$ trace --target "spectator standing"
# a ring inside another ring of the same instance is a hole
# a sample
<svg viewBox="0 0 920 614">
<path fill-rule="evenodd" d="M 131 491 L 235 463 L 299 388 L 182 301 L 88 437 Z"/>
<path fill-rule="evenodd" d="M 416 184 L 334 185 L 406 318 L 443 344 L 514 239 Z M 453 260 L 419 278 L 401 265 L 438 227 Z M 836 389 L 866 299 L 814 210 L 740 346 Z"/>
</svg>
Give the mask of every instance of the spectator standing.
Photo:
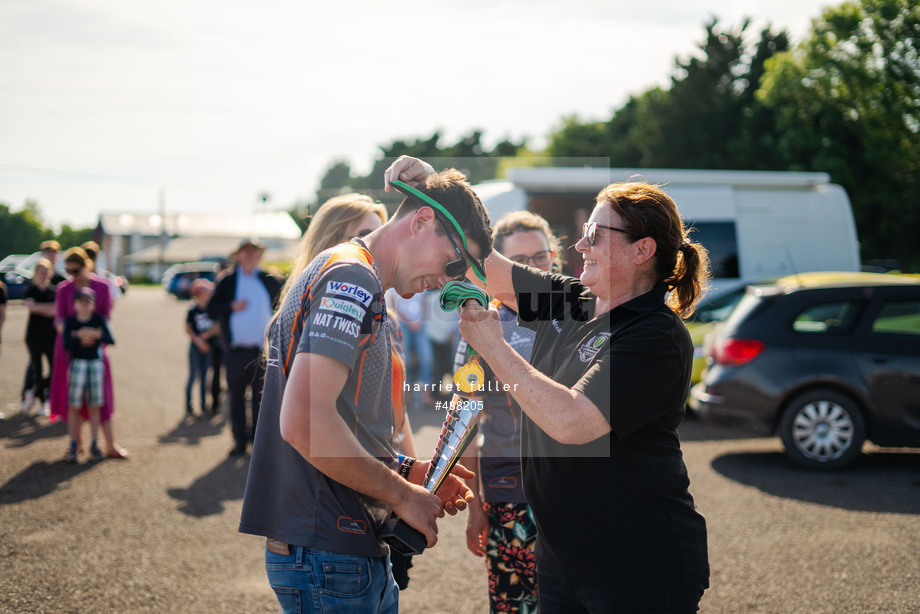
<svg viewBox="0 0 920 614">
<path fill-rule="evenodd" d="M 2 330 L 6 315 L 7 302 L 8 296 L 7 288 L 4 283 L 0 280 L 0 341 L 2 341 Z"/>
<path fill-rule="evenodd" d="M 90 455 L 95 461 L 104 458 L 97 442 L 100 420 L 100 409 L 104 400 L 104 367 L 102 357 L 102 344 L 111 345 L 115 343 L 104 318 L 95 313 L 95 293 L 90 287 L 80 287 L 74 292 L 73 309 L 74 313 L 64 321 L 63 334 L 63 346 L 69 353 L 68 378 L 68 402 L 69 408 L 67 421 L 70 444 L 66 457 L 69 462 L 77 462 L 81 411 L 85 406 L 91 426 L 91 440 Z"/>
<path fill-rule="evenodd" d="M 195 380 L 199 380 L 200 396 L 200 411 L 202 416 L 213 415 L 217 412 L 217 406 L 207 407 L 207 379 L 214 347 L 220 344 L 220 325 L 212 319 L 206 310 L 214 289 L 214 284 L 206 279 L 199 278 L 192 283 L 190 292 L 193 303 L 188 311 L 186 319 L 186 332 L 190 340 L 188 355 L 189 361 L 189 373 L 185 391 L 186 416 L 194 416 L 192 405 L 192 392 Z"/>
<path fill-rule="evenodd" d="M 407 381 L 412 389 L 418 385 L 419 395 L 413 395 L 413 402 L 424 408 L 433 409 L 434 398 L 432 392 L 432 369 L 433 353 L 431 341 L 428 335 L 427 326 L 428 316 L 424 292 L 419 292 L 408 298 L 398 295 L 395 301 L 395 309 L 398 316 L 403 340 L 403 347 Z"/>
<path fill-rule="evenodd" d="M 464 456 L 463 463 L 474 470 L 477 476 L 468 482 L 475 496 L 469 508 L 466 535 L 468 549 L 478 556 L 485 556 L 491 612 L 536 612 L 538 595 L 535 547 L 537 535 L 536 525 L 523 490 L 520 454 L 522 413 L 520 406 L 498 380 L 489 366 L 484 364 L 486 381 L 495 380 L 484 395 L 477 445 L 470 446 Z M 560 270 L 559 243 L 545 219 L 528 211 L 511 212 L 496 223 L 493 230 L 493 249 L 514 261 L 547 272 Z M 504 340 L 523 358 L 530 359 L 536 333 L 518 324 L 518 312 L 496 300 L 492 303 L 498 309 Z M 455 358 L 455 369 L 467 363 L 467 342 L 461 339 Z"/>
<path fill-rule="evenodd" d="M 214 415 L 220 410 L 220 400 L 222 387 L 223 358 L 225 351 L 223 330 L 219 342 L 212 347 L 211 368 L 211 394 L 212 400 L 211 404 Z M 223 265 L 217 273 L 214 282 L 216 286 L 220 281 L 234 270 L 234 266 L 232 265 Z"/>
<path fill-rule="evenodd" d="M 50 283 L 54 264 L 42 257 L 36 264 L 31 281 L 24 293 L 24 303 L 29 312 L 25 338 L 30 358 L 29 370 L 33 387 L 26 391 L 26 400 L 23 404 L 23 413 L 28 415 L 34 402 L 38 401 L 47 415 L 46 405 L 49 397 L 54 350 L 57 333 L 54 327 L 56 287 Z M 44 366 L 43 358 L 47 360 L 47 376 Z"/>
<path fill-rule="evenodd" d="M 109 293 L 114 306 L 114 301 L 121 297 L 122 293 L 122 289 L 116 285 L 113 279 L 107 271 L 100 265 L 100 261 L 104 262 L 104 257 L 99 246 L 96 242 L 91 240 L 86 242 L 81 245 L 91 262 L 91 270 L 98 278 L 104 281 L 109 287 Z"/>
<path fill-rule="evenodd" d="M 266 247 L 253 237 L 243 240 L 231 256 L 236 263 L 233 271 L 221 279 L 208 306 L 208 314 L 219 322 L 227 349 L 224 358 L 230 403 L 231 424 L 234 443 L 231 455 L 244 454 L 255 430 L 260 408 L 265 370 L 261 357 L 262 346 L 282 285 L 277 278 L 260 269 L 259 263 Z M 247 424 L 246 399 L 247 389 L 250 393 L 250 428 Z"/>
<path fill-rule="evenodd" d="M 442 388 L 443 376 L 453 374 L 453 355 L 459 339 L 459 314 L 457 310 L 446 311 L 441 308 L 440 301 L 440 292 L 426 291 L 424 295 L 426 303 L 426 309 L 429 316 L 427 322 L 427 332 L 432 348 L 432 382 L 437 385 L 433 394 L 437 400 L 448 401 L 452 395 Z"/>
<path fill-rule="evenodd" d="M 61 248 L 60 243 L 55 240 L 45 240 L 40 245 L 40 249 L 42 253 L 42 257 L 49 261 L 51 265 L 50 270 L 50 284 L 56 286 L 66 279 L 57 269 L 57 258 Z"/>
<path fill-rule="evenodd" d="M 57 257 L 60 250 L 60 245 L 58 241 L 54 240 L 45 240 L 40 245 L 40 250 L 43 258 L 50 263 L 50 274 L 49 281 L 51 288 L 55 287 L 66 278 L 58 272 L 56 268 Z M 31 409 L 36 400 L 35 393 L 36 383 L 33 374 L 33 366 L 31 360 L 26 366 L 23 386 L 20 397 L 21 399 L 21 409 L 22 413 L 28 415 L 31 411 Z M 45 415 L 49 414 L 47 406 L 42 406 L 42 411 Z"/>
<path fill-rule="evenodd" d="M 68 250 L 65 255 L 65 271 L 71 277 L 57 286 L 55 298 L 55 324 L 58 334 L 55 344 L 53 365 L 51 375 L 50 415 L 52 421 L 66 420 L 69 413 L 68 393 L 69 389 L 69 353 L 63 346 L 62 336 L 64 321 L 74 313 L 73 306 L 76 291 L 82 288 L 91 288 L 95 295 L 95 303 L 94 312 L 107 321 L 111 313 L 112 305 L 108 283 L 91 273 L 91 262 L 83 249 L 76 247 Z M 105 343 L 101 348 L 103 368 L 103 402 L 100 408 L 100 420 L 106 445 L 105 456 L 109 458 L 126 459 L 129 453 L 115 443 L 112 419 L 114 412 L 114 390 L 110 363 Z M 84 419 L 89 419 L 89 414 L 85 406 L 80 415 Z M 79 431 L 77 437 L 78 445 L 80 437 Z"/>
</svg>

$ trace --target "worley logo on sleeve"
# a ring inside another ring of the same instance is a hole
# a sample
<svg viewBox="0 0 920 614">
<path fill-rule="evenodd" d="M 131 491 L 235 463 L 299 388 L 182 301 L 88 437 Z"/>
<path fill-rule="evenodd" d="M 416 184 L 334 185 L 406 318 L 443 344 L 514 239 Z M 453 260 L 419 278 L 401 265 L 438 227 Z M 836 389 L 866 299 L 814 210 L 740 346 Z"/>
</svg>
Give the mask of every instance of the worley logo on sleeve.
<svg viewBox="0 0 920 614">
<path fill-rule="evenodd" d="M 365 307 L 369 306 L 373 298 L 373 294 L 361 286 L 350 283 L 333 281 L 329 281 L 327 284 L 326 294 L 329 294 L 348 297 L 357 300 L 362 303 Z"/>
<path fill-rule="evenodd" d="M 360 321 L 364 318 L 367 309 L 349 301 L 339 300 L 327 297 L 322 297 L 320 306 L 320 310 L 330 311 L 339 313 Z"/>
</svg>

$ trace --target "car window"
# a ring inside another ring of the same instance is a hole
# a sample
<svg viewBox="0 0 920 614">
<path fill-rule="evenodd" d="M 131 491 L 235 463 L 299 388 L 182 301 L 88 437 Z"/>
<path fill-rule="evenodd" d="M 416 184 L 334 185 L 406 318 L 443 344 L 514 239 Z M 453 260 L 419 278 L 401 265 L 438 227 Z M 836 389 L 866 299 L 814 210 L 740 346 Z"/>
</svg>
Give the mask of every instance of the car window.
<svg viewBox="0 0 920 614">
<path fill-rule="evenodd" d="M 841 301 L 839 302 L 823 303 L 808 306 L 797 315 L 793 322 L 793 329 L 798 332 L 811 333 L 821 333 L 838 331 L 848 326 L 852 315 L 855 311 L 855 304 L 851 301 Z"/>
<path fill-rule="evenodd" d="M 745 294 L 746 288 L 742 287 L 710 300 L 704 301 L 698 306 L 694 315 L 694 319 L 700 322 L 720 322 L 727 318 L 737 304 Z"/>
<path fill-rule="evenodd" d="M 873 332 L 894 333 L 920 335 L 920 301 L 914 300 L 906 300 L 904 301 L 890 301 L 883 304 L 872 325 Z"/>
<path fill-rule="evenodd" d="M 734 221 L 702 221 L 690 220 L 694 231 L 691 237 L 694 241 L 701 243 L 709 253 L 712 278 L 739 278 L 737 233 Z"/>
<path fill-rule="evenodd" d="M 735 306 L 725 321 L 724 330 L 732 330 L 756 308 L 762 304 L 762 298 L 752 291 L 748 291 Z"/>
</svg>

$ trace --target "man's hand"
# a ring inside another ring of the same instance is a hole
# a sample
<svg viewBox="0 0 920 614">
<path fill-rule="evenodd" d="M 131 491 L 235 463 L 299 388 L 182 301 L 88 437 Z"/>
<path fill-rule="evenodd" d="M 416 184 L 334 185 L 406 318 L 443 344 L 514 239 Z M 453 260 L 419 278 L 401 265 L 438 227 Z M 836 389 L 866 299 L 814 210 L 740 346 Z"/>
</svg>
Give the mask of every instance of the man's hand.
<svg viewBox="0 0 920 614">
<path fill-rule="evenodd" d="M 245 310 L 248 304 L 247 300 L 243 299 L 235 300 L 231 303 L 231 308 L 233 312 Z"/>
<path fill-rule="evenodd" d="M 403 521 L 425 535 L 427 548 L 433 547 L 437 542 L 438 529 L 436 519 L 443 516 L 442 505 L 437 496 L 430 493 L 424 488 L 415 484 L 403 482 L 405 489 L 404 495 L 397 500 L 391 502 L 392 509 Z"/>
<path fill-rule="evenodd" d="M 474 495 L 472 491 L 462 480 L 474 478 L 476 474 L 457 462 L 452 469 L 450 473 L 444 480 L 435 494 L 440 501 L 441 507 L 439 517 L 443 517 L 445 512 L 453 516 L 459 511 L 466 509 L 468 502 L 472 500 Z M 413 484 L 421 484 L 431 465 L 431 461 L 424 462 L 416 461 L 411 469 L 408 479 Z"/>
<path fill-rule="evenodd" d="M 412 187 L 416 187 L 425 180 L 427 176 L 435 172 L 431 165 L 419 159 L 413 157 L 402 155 L 385 171 L 385 184 L 384 188 L 386 192 L 391 192 L 391 180 L 396 179 L 404 182 Z"/>
</svg>

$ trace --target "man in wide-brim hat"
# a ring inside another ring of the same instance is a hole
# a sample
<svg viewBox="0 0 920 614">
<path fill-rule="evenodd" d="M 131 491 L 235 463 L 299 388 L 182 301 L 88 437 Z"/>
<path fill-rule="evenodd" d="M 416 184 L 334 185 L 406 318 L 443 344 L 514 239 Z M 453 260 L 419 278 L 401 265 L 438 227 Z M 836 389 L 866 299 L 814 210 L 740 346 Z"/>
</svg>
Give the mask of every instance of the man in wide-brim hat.
<svg viewBox="0 0 920 614">
<path fill-rule="evenodd" d="M 265 250 L 265 246 L 257 237 L 248 237 L 241 240 L 237 249 L 232 252 L 231 256 L 234 260 L 238 260 L 239 253 L 244 250 L 248 250 L 250 249 L 258 252 L 258 256 L 260 259 Z"/>
<path fill-rule="evenodd" d="M 259 262 L 266 247 L 256 238 L 243 238 L 231 255 L 236 264 L 233 271 L 218 282 L 208 307 L 209 316 L 220 322 L 226 349 L 224 360 L 230 403 L 230 414 L 234 445 L 231 454 L 244 454 L 255 430 L 261 402 L 264 368 L 260 356 L 264 336 L 278 299 L 282 284 L 280 280 L 259 268 Z M 251 389 L 251 427 L 247 426 L 246 399 L 247 388 Z"/>
</svg>

